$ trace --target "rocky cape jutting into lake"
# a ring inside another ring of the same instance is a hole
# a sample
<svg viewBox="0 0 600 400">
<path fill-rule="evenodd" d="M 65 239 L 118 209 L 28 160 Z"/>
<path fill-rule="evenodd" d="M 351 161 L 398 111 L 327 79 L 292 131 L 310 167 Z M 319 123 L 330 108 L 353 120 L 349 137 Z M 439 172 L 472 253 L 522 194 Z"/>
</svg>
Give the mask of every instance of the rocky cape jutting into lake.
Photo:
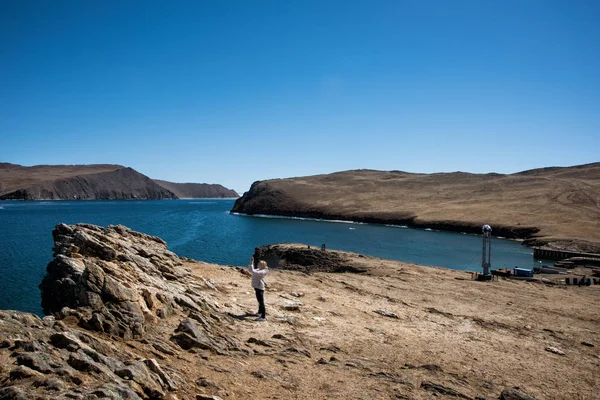
<svg viewBox="0 0 600 400">
<path fill-rule="evenodd" d="M 560 249 L 588 252 L 600 252 L 600 163 L 579 166 L 542 168 L 511 174 L 473 174 L 461 172 L 448 173 L 420 174 L 395 171 L 354 170 L 322 175 L 254 182 L 249 191 L 236 201 L 232 212 L 254 215 L 259 214 L 304 217 L 404 225 L 412 227 L 479 233 L 483 224 L 493 225 L 495 235 L 511 238 L 525 239 L 528 245 L 542 245 Z"/>
<path fill-rule="evenodd" d="M 299 244 L 272 245 L 255 248 L 254 257 L 268 260 L 272 270 L 267 279 L 267 322 L 254 322 L 255 301 L 247 268 L 213 265 L 181 258 L 168 250 L 165 241 L 120 226 L 60 225 L 54 231 L 54 257 L 40 286 L 45 318 L 16 311 L 0 311 L 0 399 L 254 399 L 277 398 L 302 399 L 425 399 L 442 396 L 470 399 L 593 398 L 600 389 L 597 376 L 600 365 L 599 302 L 598 287 L 561 287 L 502 279 L 486 283 L 471 281 L 467 272 L 409 264 L 332 250 L 323 251 Z"/>
<path fill-rule="evenodd" d="M 220 185 L 214 185 L 190 183 L 182 184 L 151 179 L 133 169 L 118 165 L 99 164 L 93 165 L 41 165 L 29 167 L 6 163 L 0 163 L 0 200 L 123 200 L 136 199 L 140 200 L 155 199 L 174 199 L 182 197 L 204 198 L 209 197 L 238 197 L 237 193 Z"/>
</svg>

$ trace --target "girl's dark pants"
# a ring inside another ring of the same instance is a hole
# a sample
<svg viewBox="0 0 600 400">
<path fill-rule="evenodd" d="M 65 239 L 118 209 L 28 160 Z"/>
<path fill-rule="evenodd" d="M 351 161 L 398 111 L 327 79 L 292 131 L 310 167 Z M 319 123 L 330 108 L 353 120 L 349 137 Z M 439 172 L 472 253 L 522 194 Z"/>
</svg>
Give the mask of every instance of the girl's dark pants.
<svg viewBox="0 0 600 400">
<path fill-rule="evenodd" d="M 259 304 L 259 309 L 258 313 L 260 314 L 260 317 L 265 318 L 266 316 L 266 310 L 264 302 L 264 290 L 254 288 L 257 300 Z"/>
</svg>

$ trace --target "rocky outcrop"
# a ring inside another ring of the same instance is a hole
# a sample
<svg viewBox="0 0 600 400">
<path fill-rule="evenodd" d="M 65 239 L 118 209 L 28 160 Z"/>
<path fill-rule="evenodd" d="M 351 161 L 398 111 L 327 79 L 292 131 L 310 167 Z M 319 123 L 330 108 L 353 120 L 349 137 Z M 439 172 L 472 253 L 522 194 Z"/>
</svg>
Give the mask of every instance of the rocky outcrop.
<svg viewBox="0 0 600 400">
<path fill-rule="evenodd" d="M 600 214 L 600 163 L 572 167 L 540 169 L 513 174 L 471 174 L 462 172 L 429 174 L 418 174 L 395 171 L 354 170 L 323 175 L 253 182 L 251 189 L 235 202 L 231 212 L 253 215 L 262 214 L 399 225 L 471 233 L 481 233 L 481 226 L 488 223 L 492 226 L 494 235 L 510 238 L 525 239 L 538 245 L 548 245 L 566 250 L 594 252 L 600 251 L 600 232 L 596 227 Z"/>
<path fill-rule="evenodd" d="M 83 224 L 71 225 L 59 224 L 54 231 L 54 257 L 40 286 L 45 317 L 13 311 L 0 311 L 0 395 L 0 399 L 39 399 L 51 397 L 63 398 L 162 399 L 170 392 L 194 393 L 194 387 L 182 377 L 186 374 L 173 360 L 181 351 L 202 351 L 213 354 L 224 355 L 241 350 L 237 342 L 225 333 L 230 317 L 220 312 L 218 304 L 205 293 L 206 289 L 183 265 L 180 259 L 167 249 L 166 243 L 159 238 L 133 231 L 123 226 L 101 227 Z"/>
<path fill-rule="evenodd" d="M 0 399 L 46 399 L 51 397 L 79 399 L 98 398 L 121 399 L 161 399 L 169 392 L 181 385 L 177 380 L 176 372 L 162 366 L 153 358 L 142 358 L 119 343 L 106 338 L 100 338 L 69 326 L 53 317 L 40 318 L 31 314 L 26 314 L 14 311 L 0 311 L 1 340 L 0 347 L 0 356 L 6 361 L 0 371 Z"/>
<path fill-rule="evenodd" d="M 65 166 L 46 166 L 28 167 L 14 166 L 10 163 L 11 167 L 5 165 L 0 167 L 2 171 L 0 200 L 118 200 L 141 199 L 175 199 L 177 196 L 144 175 L 132 169 L 119 166 L 76 166 L 72 168 Z"/>
<path fill-rule="evenodd" d="M 176 183 L 154 179 L 157 184 L 170 191 L 180 198 L 238 198 L 239 194 L 235 191 L 218 184 L 194 183 Z"/>
<path fill-rule="evenodd" d="M 349 253 L 320 249 L 300 244 L 276 244 L 257 247 L 253 256 L 255 260 L 265 260 L 270 268 L 276 269 L 293 270 L 311 273 L 314 272 L 334 272 L 339 273 L 346 272 L 361 273 L 366 272 L 366 268 L 355 264 L 348 255 Z"/>
</svg>

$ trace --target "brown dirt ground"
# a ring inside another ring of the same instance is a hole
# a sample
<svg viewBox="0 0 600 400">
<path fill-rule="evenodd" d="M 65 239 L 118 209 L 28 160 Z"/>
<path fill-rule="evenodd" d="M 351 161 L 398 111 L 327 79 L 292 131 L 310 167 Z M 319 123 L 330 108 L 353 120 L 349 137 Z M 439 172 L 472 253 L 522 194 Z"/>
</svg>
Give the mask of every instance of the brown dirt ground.
<svg viewBox="0 0 600 400">
<path fill-rule="evenodd" d="M 205 377 L 218 386 L 204 386 L 203 391 L 229 399 L 433 399 L 435 394 L 421 387 L 422 382 L 431 382 L 451 388 L 468 397 L 497 398 L 504 388 L 516 386 L 539 399 L 598 399 L 600 391 L 600 286 L 583 287 L 557 286 L 503 279 L 491 282 L 472 281 L 469 272 L 422 266 L 350 254 L 353 264 L 368 266 L 368 274 L 305 273 L 272 269 L 267 279 L 266 297 L 268 322 L 256 322 L 245 313 L 255 312 L 257 307 L 249 277 L 237 268 L 194 262 L 185 263 L 196 275 L 215 284 L 217 290 L 211 291 L 223 311 L 235 317 L 230 326 L 232 335 L 254 351 L 252 355 L 236 353 L 232 356 L 186 353 L 180 355 L 191 377 Z M 302 304 L 296 312 L 285 309 L 286 304 L 298 301 Z M 374 310 L 382 310 L 396 314 L 397 319 L 376 314 Z M 565 355 L 553 354 L 546 347 L 554 347 L 563 351 Z M 265 343 L 247 343 L 251 337 Z"/>
</svg>

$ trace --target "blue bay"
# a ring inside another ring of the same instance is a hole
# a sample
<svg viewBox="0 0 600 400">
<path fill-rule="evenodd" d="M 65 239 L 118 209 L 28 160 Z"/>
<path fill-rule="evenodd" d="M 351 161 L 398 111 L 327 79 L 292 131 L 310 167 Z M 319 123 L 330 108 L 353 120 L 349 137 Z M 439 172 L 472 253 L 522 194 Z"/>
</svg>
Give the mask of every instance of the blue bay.
<svg viewBox="0 0 600 400">
<path fill-rule="evenodd" d="M 121 224 L 142 232 L 161 237 L 177 255 L 225 265 L 246 265 L 256 246 L 284 242 L 294 242 L 317 246 L 326 243 L 328 248 L 351 251 L 374 256 L 419 264 L 474 271 L 480 271 L 482 236 L 409 229 L 398 227 L 295 219 L 250 217 L 230 214 L 234 200 L 191 199 L 159 201 L 66 201 L 0 202 L 0 309 L 14 309 L 41 314 L 39 284 L 52 257 L 53 240 L 51 233 L 55 225 L 62 222 L 69 224 L 84 222 L 98 225 Z M 520 266 L 530 268 L 534 266 L 532 251 L 513 241 L 493 238 L 492 268 Z"/>
</svg>

